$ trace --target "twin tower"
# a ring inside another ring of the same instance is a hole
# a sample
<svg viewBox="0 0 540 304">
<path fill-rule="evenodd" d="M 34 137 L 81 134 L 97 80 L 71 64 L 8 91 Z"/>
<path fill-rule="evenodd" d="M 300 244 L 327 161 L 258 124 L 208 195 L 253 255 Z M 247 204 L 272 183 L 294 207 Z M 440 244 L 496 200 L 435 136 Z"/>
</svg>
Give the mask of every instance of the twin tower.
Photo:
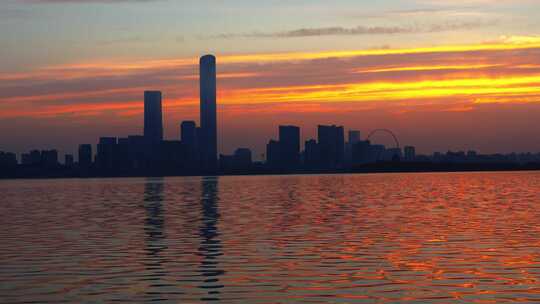
<svg viewBox="0 0 540 304">
<path fill-rule="evenodd" d="M 199 66 L 200 68 L 200 131 L 197 138 L 202 169 L 209 171 L 215 171 L 217 168 L 217 123 L 216 100 L 216 58 L 212 55 L 206 55 L 200 58 Z M 144 136 L 147 141 L 153 143 L 160 143 L 163 139 L 162 99 L 162 95 L 160 91 L 145 91 L 144 96 Z"/>
</svg>

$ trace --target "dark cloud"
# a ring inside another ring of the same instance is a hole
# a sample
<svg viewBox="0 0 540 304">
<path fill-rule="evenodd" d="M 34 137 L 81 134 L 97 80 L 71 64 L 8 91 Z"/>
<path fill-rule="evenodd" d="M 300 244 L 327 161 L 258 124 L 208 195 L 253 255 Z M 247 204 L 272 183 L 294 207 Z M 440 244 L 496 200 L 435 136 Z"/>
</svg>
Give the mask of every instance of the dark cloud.
<svg viewBox="0 0 540 304">
<path fill-rule="evenodd" d="M 390 11 L 389 14 L 394 15 L 408 16 L 415 15 L 441 14 L 446 14 L 465 13 L 483 9 L 479 6 L 461 6 L 459 7 L 433 7 L 427 8 L 407 9 Z"/>
<path fill-rule="evenodd" d="M 475 21 L 461 22 L 450 21 L 439 24 L 406 26 L 358 26 L 350 28 L 338 26 L 333 27 L 303 28 L 279 32 L 263 32 L 220 34 L 211 37 L 224 39 L 237 38 L 294 38 L 301 37 L 324 36 L 362 35 L 387 35 L 398 34 L 421 33 L 427 33 L 460 30 L 466 30 L 493 25 L 497 22 L 495 21 Z"/>
</svg>

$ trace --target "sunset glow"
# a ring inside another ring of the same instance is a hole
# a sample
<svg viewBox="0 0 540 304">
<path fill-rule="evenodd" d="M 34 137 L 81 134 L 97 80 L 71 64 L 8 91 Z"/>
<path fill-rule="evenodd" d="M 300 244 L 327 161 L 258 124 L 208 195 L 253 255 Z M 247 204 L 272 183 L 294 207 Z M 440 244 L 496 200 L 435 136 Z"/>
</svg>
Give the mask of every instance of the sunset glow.
<svg viewBox="0 0 540 304">
<path fill-rule="evenodd" d="M 268 103 L 295 103 L 386 102 L 390 101 L 411 102 L 427 99 L 436 102 L 437 98 L 455 97 L 455 103 L 537 102 L 540 94 L 540 64 L 532 54 L 540 54 L 540 47 L 534 39 L 531 43 L 506 43 L 486 45 L 458 46 L 392 50 L 370 50 L 366 51 L 276 54 L 225 56 L 219 57 L 220 105 L 252 105 Z M 76 64 L 40 69 L 22 74 L 2 75 L 3 87 L 10 88 L 13 94 L 0 98 L 2 118 L 25 115 L 35 117 L 68 111 L 87 116 L 87 112 L 112 111 L 124 116 L 123 112 L 143 107 L 141 103 L 123 101 L 128 96 L 137 97 L 148 85 L 137 85 L 137 79 L 147 77 L 152 86 L 162 89 L 166 96 L 165 106 L 172 107 L 195 105 L 197 101 L 197 72 L 195 59 L 170 60 L 146 61 L 131 64 L 115 63 Z M 109 79 L 118 84 L 113 86 L 69 88 L 71 83 L 92 82 L 101 79 Z M 42 81 L 58 88 L 32 94 L 26 89 L 33 85 L 42 85 Z M 25 111 L 9 109 L 14 104 L 25 103 L 32 106 Z M 515 54 L 524 50 L 531 54 L 517 62 Z M 69 106 L 56 105 L 64 100 L 70 102 Z M 371 58 L 375 58 L 377 63 L 371 63 Z M 460 56 L 452 57 L 456 52 Z"/>
<path fill-rule="evenodd" d="M 1 242 L 0 303 L 107 303 L 111 302 L 236 303 L 340 303 L 360 301 L 368 303 L 530 303 L 540 300 L 540 203 L 540 0 L 37 0 L 0 0 L 0 182 Z"/>
<path fill-rule="evenodd" d="M 65 44 L 65 53 L 51 49 L 51 57 L 41 58 L 42 52 L 28 45 L 24 50 L 36 55 L 32 58 L 12 49 L 5 69 L 0 71 L 0 129 L 17 123 L 24 134 L 31 133 L 34 124 L 54 120 L 66 145 L 76 135 L 68 131 L 76 124 L 95 125 L 105 129 L 120 126 L 122 135 L 139 132 L 141 127 L 142 93 L 145 89 L 163 91 L 167 137 L 176 137 L 180 120 L 198 120 L 198 57 L 210 51 L 217 56 L 219 122 L 228 137 L 243 138 L 237 130 L 245 130 L 250 123 L 260 124 L 261 138 L 271 136 L 271 130 L 280 123 L 300 123 L 311 135 L 317 123 L 332 122 L 347 124 L 362 123 L 349 127 L 370 130 L 378 127 L 401 128 L 412 141 L 423 132 L 418 127 L 427 112 L 438 118 L 438 132 L 454 131 L 434 147 L 427 141 L 424 149 L 451 149 L 464 134 L 482 138 L 485 134 L 467 132 L 453 121 L 478 121 L 479 114 L 488 109 L 489 115 L 481 114 L 486 126 L 496 123 L 495 117 L 503 117 L 511 134 L 521 132 L 519 113 L 540 113 L 540 35 L 530 26 L 527 31 L 516 31 L 508 19 L 498 17 L 502 12 L 533 21 L 537 4 L 525 1 L 520 8 L 502 3 L 489 2 L 493 9 L 445 4 L 410 3 L 411 7 L 384 1 L 365 17 L 376 25 L 359 27 L 356 21 L 334 17 L 334 22 L 352 23 L 334 27 L 302 25 L 307 19 L 284 21 L 284 29 L 276 28 L 275 23 L 266 30 L 251 29 L 247 21 L 235 21 L 220 29 L 203 19 L 201 25 L 208 34 L 198 34 L 197 29 L 190 28 L 178 41 L 179 46 L 147 40 L 143 28 L 139 28 L 141 39 L 126 39 L 117 32 L 91 44 L 60 30 L 68 41 L 79 41 L 81 48 Z M 61 4 L 47 1 L 25 5 L 15 1 L 5 7 L 12 10 L 34 12 L 40 9 L 59 16 L 55 8 L 61 7 L 84 19 L 84 7 L 123 11 L 122 3 Z M 210 9 L 211 14 L 233 7 L 257 14 L 250 4 L 211 7 L 204 3 L 194 4 L 193 9 Z M 154 9 L 167 16 L 165 8 L 147 3 L 131 3 L 124 6 L 145 10 Z M 294 5 L 279 8 L 264 4 L 270 17 L 282 16 L 283 10 L 296 10 Z M 315 15 L 327 10 L 327 5 L 315 1 L 310 8 Z M 4 19 L 5 25 L 17 25 L 17 19 Z M 114 18 L 106 21 L 113 27 L 122 23 Z M 163 39 L 169 34 L 156 32 L 154 39 Z M 341 16 L 341 10 L 330 10 L 332 16 Z M 170 4 L 167 8 L 173 12 L 181 8 Z M 343 3 L 344 7 L 356 8 L 358 4 Z M 443 117 L 441 113 L 454 113 L 453 118 Z M 263 142 L 251 142 L 260 150 Z M 377 26 L 382 21 L 396 26 Z M 411 27 L 409 20 L 417 20 L 417 25 Z M 529 143 L 530 151 L 540 147 Z M 407 119 L 398 123 L 396 115 Z M 230 151 L 232 144 L 222 147 Z M 415 143 L 421 151 L 423 144 Z M 96 47 L 100 43 L 105 52 Z"/>
</svg>

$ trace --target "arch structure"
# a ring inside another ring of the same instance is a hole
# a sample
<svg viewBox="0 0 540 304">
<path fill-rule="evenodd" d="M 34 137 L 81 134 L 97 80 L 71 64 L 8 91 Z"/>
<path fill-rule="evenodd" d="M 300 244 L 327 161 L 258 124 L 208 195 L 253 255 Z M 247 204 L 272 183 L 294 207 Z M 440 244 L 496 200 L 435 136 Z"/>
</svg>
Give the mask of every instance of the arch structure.
<svg viewBox="0 0 540 304">
<path fill-rule="evenodd" d="M 391 135 L 396 145 L 396 148 L 400 148 L 400 144 L 398 139 L 397 137 L 391 130 L 387 129 L 376 129 L 370 132 L 367 138 L 367 140 L 370 140 L 371 137 L 377 133 L 385 133 Z"/>
</svg>

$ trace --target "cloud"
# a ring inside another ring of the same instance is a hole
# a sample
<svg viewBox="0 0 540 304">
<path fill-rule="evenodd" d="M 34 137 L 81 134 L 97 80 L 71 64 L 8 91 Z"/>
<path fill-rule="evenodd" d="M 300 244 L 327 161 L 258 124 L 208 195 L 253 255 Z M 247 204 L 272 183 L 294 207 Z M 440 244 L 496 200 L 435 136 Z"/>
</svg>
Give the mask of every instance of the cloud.
<svg viewBox="0 0 540 304">
<path fill-rule="evenodd" d="M 476 18 L 481 17 L 501 16 L 492 12 L 488 12 L 481 6 L 462 6 L 460 7 L 425 7 L 410 9 L 399 9 L 380 12 L 365 13 L 349 12 L 345 14 L 346 16 L 358 19 L 359 18 L 364 19 L 381 19 L 394 20 L 397 18 L 419 18 L 431 17 L 442 18 L 455 18 L 472 17 Z"/>
<path fill-rule="evenodd" d="M 151 2 L 162 1 L 160 0 L 19 0 L 16 2 L 23 3 L 46 4 L 65 3 L 63 4 L 69 3 L 73 4 L 96 3 L 106 4 L 121 3 L 138 3 Z"/>
<path fill-rule="evenodd" d="M 123 44 L 142 43 L 145 39 L 138 35 L 137 36 L 133 36 L 122 38 L 111 39 L 105 40 L 100 40 L 96 42 L 97 44 L 104 45 Z"/>
<path fill-rule="evenodd" d="M 429 33 L 460 30 L 466 30 L 494 25 L 497 21 L 475 21 L 459 22 L 449 21 L 443 23 L 427 25 L 401 26 L 358 26 L 350 28 L 338 26 L 330 27 L 308 28 L 303 28 L 286 31 L 276 32 L 263 32 L 241 33 L 228 33 L 220 34 L 210 37 L 213 38 L 229 39 L 236 38 L 294 38 L 301 37 L 324 36 L 362 35 L 388 35 L 399 34 L 422 33 Z"/>
<path fill-rule="evenodd" d="M 446 132 L 445 139 L 421 140 L 425 149 L 448 148 L 450 135 L 458 143 L 482 143 L 486 149 L 492 144 L 507 147 L 496 140 L 523 138 L 520 132 L 539 130 L 540 120 L 529 119 L 540 114 L 540 41 L 534 37 L 502 37 L 499 43 L 407 49 L 385 49 L 316 53 L 294 53 L 218 55 L 218 93 L 220 121 L 228 149 L 247 142 L 264 147 L 264 142 L 257 142 L 272 135 L 277 124 L 296 122 L 309 133 L 319 123 L 337 123 L 364 130 L 379 126 L 400 128 L 403 134 L 414 134 Z M 24 137 L 26 142 L 37 144 L 44 140 L 58 148 L 50 136 L 64 136 L 65 149 L 72 149 L 72 142 L 94 142 L 98 136 L 136 134 L 142 124 L 143 90 L 158 89 L 164 92 L 164 110 L 169 138 L 177 137 L 178 121 L 198 118 L 198 74 L 197 57 L 143 61 L 119 61 L 82 63 L 49 67 L 23 73 L 0 73 L 0 129 L 7 130 L 17 125 L 17 132 L 6 132 L 5 144 L 11 145 Z M 514 142 L 507 146 L 517 150 L 534 148 L 530 141 L 523 141 L 520 149 Z M 494 129 L 507 135 L 491 141 L 482 138 L 492 135 Z M 253 139 L 245 138 L 245 130 L 253 130 Z M 462 138 L 477 134 L 475 139 Z M 415 143 L 412 139 L 404 141 Z"/>
<path fill-rule="evenodd" d="M 515 39 L 505 38 L 502 44 L 489 45 L 453 46 L 419 49 L 389 49 L 326 53 L 291 53 L 218 56 L 221 101 L 226 104 L 298 103 L 309 102 L 373 102 L 378 100 L 395 101 L 414 99 L 473 96 L 491 97 L 482 100 L 495 100 L 499 98 L 522 100 L 537 94 L 536 83 L 540 83 L 540 42 L 530 45 L 520 41 L 538 42 L 533 39 L 519 39 L 520 43 L 512 43 Z M 16 74 L 8 73 L 0 74 L 0 88 L 3 94 L 0 98 L 0 117 L 21 115 L 21 109 L 31 116 L 50 106 L 81 105 L 81 111 L 87 108 L 95 110 L 97 104 L 102 109 L 110 102 L 120 103 L 139 99 L 142 91 L 149 88 L 162 89 L 166 94 L 169 106 L 177 106 L 194 103 L 197 98 L 197 59 L 193 58 L 134 62 L 100 62 L 51 67 L 31 72 Z"/>
</svg>

